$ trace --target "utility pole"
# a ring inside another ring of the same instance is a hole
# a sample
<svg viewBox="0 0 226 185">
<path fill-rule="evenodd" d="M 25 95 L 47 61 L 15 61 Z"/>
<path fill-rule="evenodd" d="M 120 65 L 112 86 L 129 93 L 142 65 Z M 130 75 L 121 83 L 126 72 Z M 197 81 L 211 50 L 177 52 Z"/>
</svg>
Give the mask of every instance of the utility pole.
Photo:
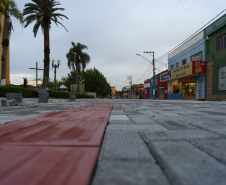
<svg viewBox="0 0 226 185">
<path fill-rule="evenodd" d="M 36 62 L 36 68 L 28 68 L 31 69 L 35 69 L 36 71 L 36 88 L 38 85 L 38 70 L 44 70 L 42 69 L 38 69 L 38 62 Z"/>
<path fill-rule="evenodd" d="M 142 53 L 148 53 L 149 55 L 149 53 L 153 54 L 153 64 L 152 62 L 153 66 L 153 87 L 154 85 L 153 90 L 153 100 L 155 100 L 155 64 L 154 51 L 153 52 L 149 51 L 145 52 Z"/>
</svg>

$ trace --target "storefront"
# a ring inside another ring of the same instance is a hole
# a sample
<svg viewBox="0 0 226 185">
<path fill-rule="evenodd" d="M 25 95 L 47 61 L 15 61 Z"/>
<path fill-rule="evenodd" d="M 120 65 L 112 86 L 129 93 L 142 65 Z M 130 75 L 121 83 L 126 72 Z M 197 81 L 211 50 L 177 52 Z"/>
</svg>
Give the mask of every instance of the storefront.
<svg viewBox="0 0 226 185">
<path fill-rule="evenodd" d="M 154 87 L 154 83 L 153 78 L 154 80 L 153 76 L 150 80 L 151 80 L 151 92 L 150 95 L 151 93 L 150 99 L 153 99 L 154 94 L 156 99 L 157 97 L 158 99 L 158 77 L 156 74 L 155 79 L 155 89 Z"/>
<path fill-rule="evenodd" d="M 165 71 L 159 75 L 158 78 L 158 95 L 159 99 L 167 99 L 168 97 L 168 86 L 166 80 L 169 80 L 170 76 L 169 72 L 167 71 Z"/>
<path fill-rule="evenodd" d="M 206 62 L 202 61 L 192 61 L 187 64 L 181 66 L 172 70 L 171 71 L 171 77 L 168 81 L 168 99 L 180 99 L 184 98 L 189 99 L 205 99 L 205 80 L 206 66 Z"/>
<path fill-rule="evenodd" d="M 148 79 L 144 81 L 144 99 L 150 99 L 150 79 Z"/>
</svg>

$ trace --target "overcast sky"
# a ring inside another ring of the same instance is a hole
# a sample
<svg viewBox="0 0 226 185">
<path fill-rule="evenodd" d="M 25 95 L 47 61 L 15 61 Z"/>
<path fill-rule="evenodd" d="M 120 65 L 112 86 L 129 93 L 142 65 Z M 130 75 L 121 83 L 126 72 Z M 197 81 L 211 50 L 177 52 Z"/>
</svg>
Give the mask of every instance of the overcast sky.
<svg viewBox="0 0 226 185">
<path fill-rule="evenodd" d="M 118 90 L 121 90 L 123 86 L 130 85 L 127 76 L 132 76 L 133 83 L 143 83 L 145 79 L 149 78 L 153 76 L 152 69 L 149 62 L 135 54 L 141 54 L 149 60 L 152 61 L 152 56 L 142 53 L 145 51 L 154 51 L 157 59 L 175 47 L 199 29 L 218 14 L 224 10 L 226 6 L 225 0 L 157 0 L 159 1 L 150 0 L 60 0 L 61 5 L 57 7 L 65 8 L 65 11 L 59 12 L 69 17 L 62 21 L 68 32 L 62 27 L 51 23 L 50 40 L 50 60 L 61 60 L 60 66 L 57 70 L 57 79 L 59 80 L 70 72 L 67 63 L 66 53 L 70 50 L 72 40 L 75 43 L 79 42 L 88 46 L 87 53 L 91 56 L 91 61 L 86 69 L 97 68 L 106 78 L 108 82 Z M 35 70 L 28 69 L 35 66 L 37 60 L 39 68 L 43 68 L 44 48 L 44 37 L 41 29 L 39 30 L 36 39 L 33 33 L 33 24 L 24 29 L 17 20 L 13 19 L 13 30 L 10 42 L 10 59 L 11 83 L 16 84 L 23 84 L 23 77 L 27 77 L 28 80 L 35 80 Z M 167 69 L 167 56 L 161 60 L 156 62 L 156 74 Z M 31 0 L 16 0 L 18 8 L 23 11 L 25 4 L 31 2 Z M 52 68 L 50 68 L 50 78 L 54 79 L 54 73 Z M 40 70 L 38 76 L 41 79 L 43 75 Z"/>
</svg>

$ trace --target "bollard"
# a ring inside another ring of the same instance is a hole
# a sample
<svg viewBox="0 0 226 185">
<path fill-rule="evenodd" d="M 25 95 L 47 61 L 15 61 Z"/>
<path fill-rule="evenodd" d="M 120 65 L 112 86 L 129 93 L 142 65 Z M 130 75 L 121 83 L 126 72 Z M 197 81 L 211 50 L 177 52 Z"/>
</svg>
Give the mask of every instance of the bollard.
<svg viewBox="0 0 226 185">
<path fill-rule="evenodd" d="M 75 101 L 76 97 L 75 92 L 70 92 L 69 101 L 72 102 L 70 101 Z"/>
<path fill-rule="evenodd" d="M 43 90 L 39 91 L 39 103 L 48 103 L 49 96 L 49 92 L 46 91 L 46 90 Z"/>
</svg>

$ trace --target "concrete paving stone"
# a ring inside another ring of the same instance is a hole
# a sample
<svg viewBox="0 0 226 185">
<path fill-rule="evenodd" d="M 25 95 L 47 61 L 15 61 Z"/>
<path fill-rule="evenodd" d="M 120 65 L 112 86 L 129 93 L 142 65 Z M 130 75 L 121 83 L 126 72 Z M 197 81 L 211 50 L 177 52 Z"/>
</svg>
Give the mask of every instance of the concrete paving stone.
<svg viewBox="0 0 226 185">
<path fill-rule="evenodd" d="M 101 160 L 98 164 L 94 178 L 91 184 L 92 185 L 152 185 L 150 184 L 157 185 L 169 185 L 169 184 L 166 178 L 160 169 L 157 165 L 152 163 L 148 163 L 145 161 L 140 161 L 110 160 Z"/>
<path fill-rule="evenodd" d="M 101 149 L 100 155 L 100 159 L 109 159 L 130 160 L 138 160 L 142 161 L 143 160 L 148 161 L 154 163 L 154 160 L 149 151 L 147 147 L 138 133 L 134 133 L 126 131 L 112 130 L 107 130 L 105 134 L 103 143 Z"/>
<path fill-rule="evenodd" d="M 191 124 L 201 129 L 204 129 L 209 131 L 214 132 L 221 134 L 225 132 L 226 132 L 226 123 L 222 121 L 216 121 L 209 120 L 205 121 L 200 121 L 194 122 Z"/>
<path fill-rule="evenodd" d="M 204 152 L 200 150 L 191 144 L 185 141 L 179 141 L 175 142 L 171 141 L 158 142 L 150 142 L 148 145 L 151 151 L 154 155 L 170 182 L 170 184 L 179 185 L 225 185 L 226 179 L 226 166 L 213 158 Z"/>
<path fill-rule="evenodd" d="M 108 122 L 109 126 L 111 124 L 131 124 L 131 122 L 129 118 L 125 115 L 116 115 L 112 114 L 114 115 L 111 114 L 109 120 L 109 124 Z"/>
<path fill-rule="evenodd" d="M 168 118 L 169 119 L 155 119 L 156 123 L 157 123 L 170 130 L 182 130 L 197 129 L 197 127 L 195 127 L 187 123 L 177 120 L 173 120 Z"/>
<path fill-rule="evenodd" d="M 155 131 L 167 131 L 167 129 L 162 126 L 158 124 L 141 124 L 143 125 L 137 124 L 126 124 L 122 125 L 118 124 L 111 124 L 107 126 L 107 131 L 119 131 L 136 132 Z"/>
<path fill-rule="evenodd" d="M 125 115 L 110 115 L 109 121 L 130 121 L 128 117 Z"/>
<path fill-rule="evenodd" d="M 143 124 L 156 124 L 156 123 L 153 118 L 148 117 L 143 115 L 130 115 L 128 116 L 132 123 L 135 124 L 140 124 L 138 125 Z"/>
<path fill-rule="evenodd" d="M 192 141 L 192 145 L 193 144 L 198 147 L 205 152 L 226 164 L 226 139 L 212 139 L 210 140 L 196 140 Z"/>
<path fill-rule="evenodd" d="M 124 110 L 125 114 L 128 115 L 143 115 L 143 113 L 139 111 L 133 110 Z"/>
<path fill-rule="evenodd" d="M 111 115 L 125 115 L 125 112 L 122 110 L 117 110 L 113 109 L 111 112 Z"/>
<path fill-rule="evenodd" d="M 169 131 L 165 131 L 145 132 L 140 133 L 145 141 L 146 142 L 162 140 L 186 140 L 201 139 L 205 139 L 210 138 L 208 139 L 214 138 L 212 139 L 218 138 L 222 137 L 221 136 L 217 134 L 211 133 L 207 131 L 201 130 L 171 130 Z"/>
</svg>

